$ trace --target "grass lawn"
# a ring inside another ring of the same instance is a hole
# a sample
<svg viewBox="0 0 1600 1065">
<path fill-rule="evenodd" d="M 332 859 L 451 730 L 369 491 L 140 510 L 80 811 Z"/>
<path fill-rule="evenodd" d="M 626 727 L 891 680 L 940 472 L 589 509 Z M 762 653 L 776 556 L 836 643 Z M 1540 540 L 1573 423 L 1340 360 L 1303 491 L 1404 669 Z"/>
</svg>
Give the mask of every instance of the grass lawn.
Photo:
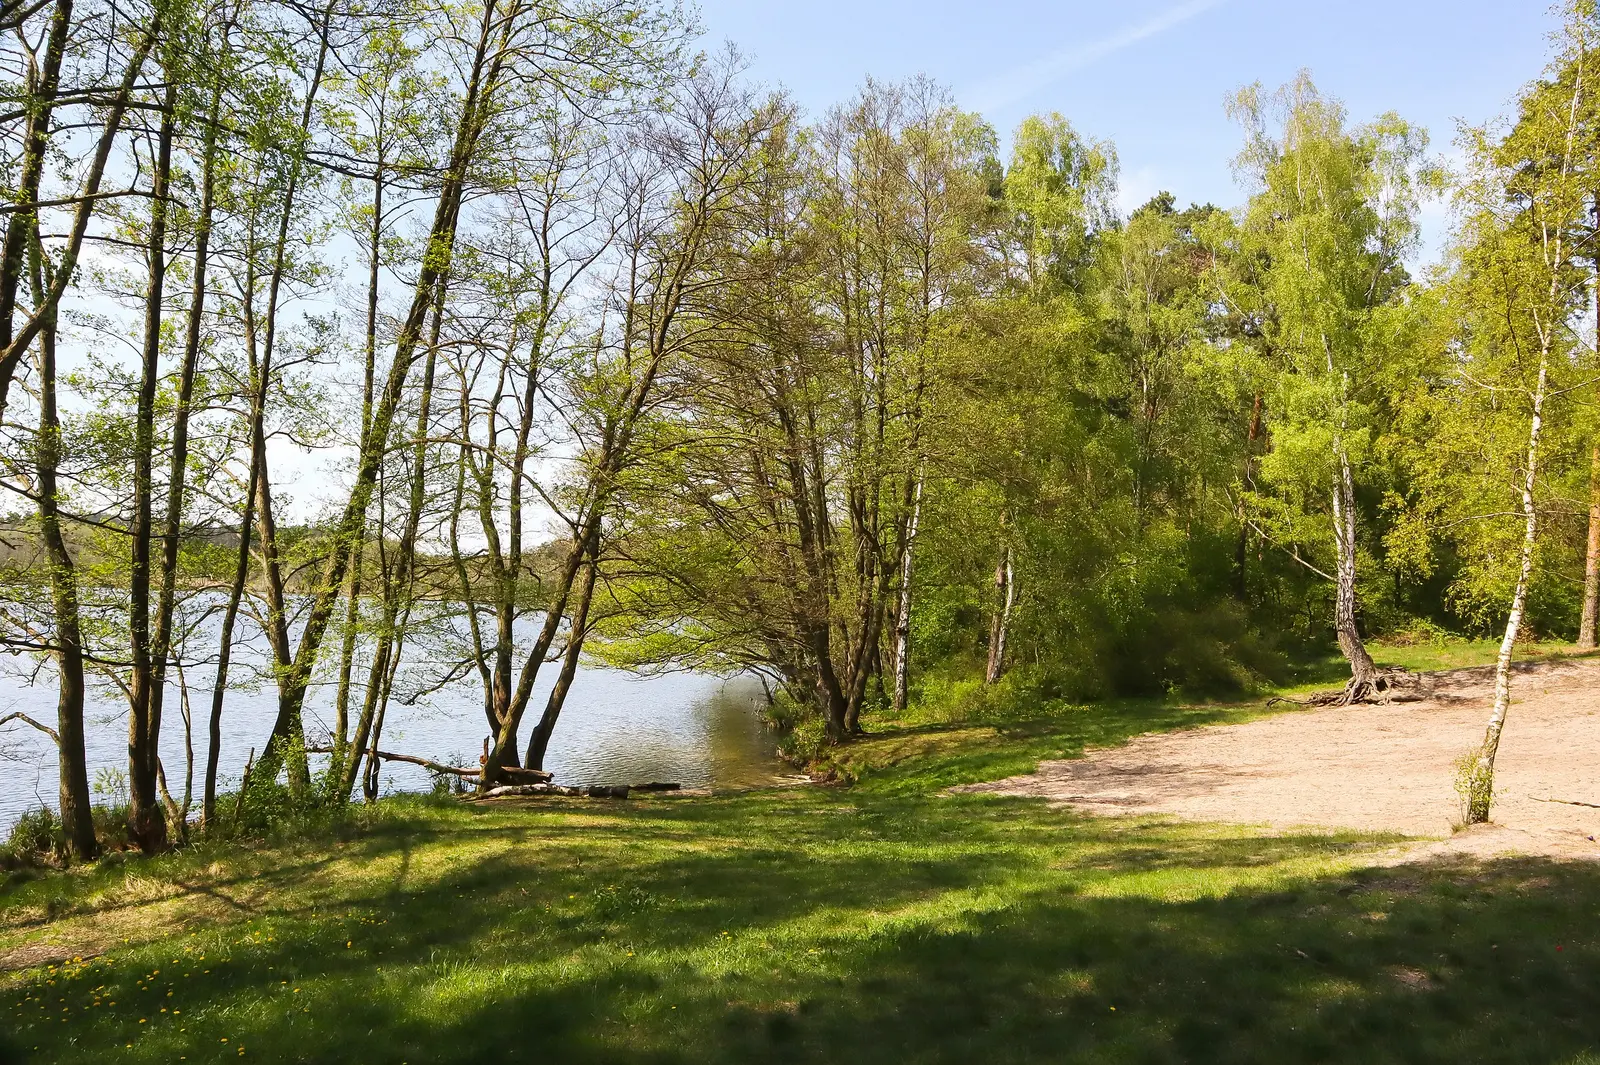
<svg viewBox="0 0 1600 1065">
<path fill-rule="evenodd" d="M 1437 643 L 1418 643 L 1404 646 L 1376 643 L 1369 649 L 1380 666 L 1399 667 L 1419 671 L 1434 671 L 1495 664 L 1500 646 L 1499 639 L 1472 640 L 1454 638 Z M 1517 645 L 1514 657 L 1519 661 L 1555 659 L 1585 655 L 1572 644 L 1550 641 Z"/>
<path fill-rule="evenodd" d="M 740 1062 L 1515 1062 L 1600 1065 L 1600 868 L 1528 861 L 1370 869 L 1371 856 L 1393 842 L 1368 836 L 1266 835 L 1247 828 L 1083 817 L 1026 800 L 941 793 L 943 785 L 1029 769 L 1034 761 L 1147 730 L 1252 715 L 1260 708 L 1123 705 L 1059 709 L 1030 721 L 898 728 L 855 746 L 838 761 L 856 785 L 621 802 L 566 800 L 484 808 L 418 798 L 389 800 L 334 832 L 263 847 L 215 846 L 49 876 L 0 888 L 0 1060 L 35 1062 L 626 1062 L 710 1065 Z"/>
</svg>

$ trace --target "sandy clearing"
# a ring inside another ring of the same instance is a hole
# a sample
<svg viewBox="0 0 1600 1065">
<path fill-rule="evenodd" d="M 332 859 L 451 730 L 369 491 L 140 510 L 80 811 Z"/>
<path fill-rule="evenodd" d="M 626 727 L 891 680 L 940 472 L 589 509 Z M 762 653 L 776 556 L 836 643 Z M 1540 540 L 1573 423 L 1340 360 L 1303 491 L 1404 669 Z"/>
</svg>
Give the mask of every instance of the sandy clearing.
<svg viewBox="0 0 1600 1065">
<path fill-rule="evenodd" d="M 1519 664 L 1498 762 L 1493 824 L 1452 834 L 1461 810 L 1453 785 L 1455 763 L 1466 750 L 1480 742 L 1492 694 L 1493 668 L 1478 668 L 1423 675 L 1427 701 L 1380 706 L 1296 711 L 1249 723 L 1142 736 L 1120 747 L 1090 752 L 1081 759 L 1042 762 L 1034 774 L 957 789 L 1042 797 L 1104 815 L 1168 814 L 1190 819 L 1258 824 L 1275 828 L 1313 827 L 1399 833 L 1434 840 L 1404 848 L 1397 858 L 1452 854 L 1483 856 L 1516 853 L 1600 861 L 1600 809 L 1539 800 L 1553 798 L 1600 804 L 1600 659 Z"/>
</svg>

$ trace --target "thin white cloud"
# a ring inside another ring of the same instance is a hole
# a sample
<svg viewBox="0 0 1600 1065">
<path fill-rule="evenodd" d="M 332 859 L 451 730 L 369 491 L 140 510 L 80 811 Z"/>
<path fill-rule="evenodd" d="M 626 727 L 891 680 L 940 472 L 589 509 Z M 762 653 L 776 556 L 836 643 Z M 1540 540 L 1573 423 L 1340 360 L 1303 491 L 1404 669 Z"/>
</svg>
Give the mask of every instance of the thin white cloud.
<svg viewBox="0 0 1600 1065">
<path fill-rule="evenodd" d="M 1189 0 L 1165 10 L 1142 22 L 1127 26 L 1101 39 L 1064 49 L 972 86 L 962 95 L 970 106 L 981 112 L 995 111 L 1023 101 L 1069 74 L 1101 59 L 1175 27 L 1221 5 L 1227 0 Z"/>
</svg>

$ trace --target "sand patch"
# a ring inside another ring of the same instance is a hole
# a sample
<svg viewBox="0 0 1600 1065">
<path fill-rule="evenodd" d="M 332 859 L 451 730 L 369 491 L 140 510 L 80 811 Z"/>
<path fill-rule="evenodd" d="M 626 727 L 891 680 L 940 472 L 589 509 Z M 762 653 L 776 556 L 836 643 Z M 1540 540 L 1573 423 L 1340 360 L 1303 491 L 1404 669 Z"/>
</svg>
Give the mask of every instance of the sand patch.
<svg viewBox="0 0 1600 1065">
<path fill-rule="evenodd" d="M 1600 809 L 1547 800 L 1569 800 L 1600 805 L 1600 659 L 1519 664 L 1498 761 L 1493 824 L 1455 833 L 1461 806 L 1454 789 L 1455 762 L 1481 739 L 1492 695 L 1493 668 L 1474 668 L 1424 675 L 1425 700 L 1391 705 L 1300 710 L 1253 722 L 1141 736 L 1120 747 L 1090 752 L 1081 759 L 1042 762 L 1035 773 L 955 790 L 1036 796 L 1106 815 L 1165 814 L 1200 820 L 1258 824 L 1275 828 L 1314 827 L 1400 833 L 1432 839 L 1405 849 L 1405 858 L 1445 853 L 1484 856 L 1513 853 L 1600 860 Z"/>
</svg>

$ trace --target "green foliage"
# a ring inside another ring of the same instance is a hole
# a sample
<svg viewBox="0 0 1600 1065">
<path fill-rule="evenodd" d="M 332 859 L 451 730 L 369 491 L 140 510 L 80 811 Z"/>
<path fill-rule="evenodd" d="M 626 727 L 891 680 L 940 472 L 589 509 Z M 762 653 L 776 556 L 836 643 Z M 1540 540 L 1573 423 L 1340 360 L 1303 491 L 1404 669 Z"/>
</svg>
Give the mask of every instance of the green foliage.
<svg viewBox="0 0 1600 1065">
<path fill-rule="evenodd" d="M 1568 501 L 1585 496 L 1594 429 L 1595 353 L 1588 323 L 1594 308 L 1593 174 L 1600 156 L 1592 64 L 1600 32 L 1592 4 L 1569 4 L 1549 75 L 1523 92 L 1514 124 L 1504 131 L 1481 127 L 1463 132 L 1468 166 L 1458 185 L 1463 217 L 1437 288 L 1436 326 L 1419 341 L 1429 367 L 1410 388 L 1395 442 L 1411 474 L 1396 540 L 1420 572 L 1440 566 L 1445 607 L 1464 629 L 1478 634 L 1504 625 L 1519 582 L 1526 582 L 1526 623 L 1539 633 L 1568 634 L 1575 629 L 1582 589 L 1570 577 L 1582 572 L 1586 515 Z M 1532 552 L 1524 566 L 1524 539 Z"/>
<path fill-rule="evenodd" d="M 1113 225 L 1117 160 L 1114 147 L 1110 143 L 1083 139 L 1062 115 L 1054 113 L 1027 117 L 1014 132 L 1012 157 L 1003 179 L 1003 199 L 1023 261 L 1026 283 L 1029 287 L 1077 287 L 1094 258 L 1096 233 Z"/>
<path fill-rule="evenodd" d="M 66 832 L 58 814 L 49 807 L 40 807 L 26 812 L 16 820 L 5 843 L 0 845 L 0 871 L 63 868 L 69 857 Z M 102 770 L 97 774 L 94 794 L 112 800 L 91 806 L 90 815 L 97 844 L 102 854 L 116 853 L 131 846 L 127 825 L 128 805 L 125 778 L 117 788 L 121 773 Z"/>
<path fill-rule="evenodd" d="M 59 864 L 65 860 L 67 853 L 66 836 L 58 816 L 50 808 L 42 806 L 22 814 L 14 823 L 4 844 L 0 848 L 0 870 L 7 870 Z"/>
<path fill-rule="evenodd" d="M 1462 825 L 1473 825 L 1488 822 L 1493 801 L 1494 777 L 1492 765 L 1486 762 L 1481 749 L 1474 746 L 1462 754 L 1455 764 L 1454 787 L 1461 802 Z"/>
</svg>

